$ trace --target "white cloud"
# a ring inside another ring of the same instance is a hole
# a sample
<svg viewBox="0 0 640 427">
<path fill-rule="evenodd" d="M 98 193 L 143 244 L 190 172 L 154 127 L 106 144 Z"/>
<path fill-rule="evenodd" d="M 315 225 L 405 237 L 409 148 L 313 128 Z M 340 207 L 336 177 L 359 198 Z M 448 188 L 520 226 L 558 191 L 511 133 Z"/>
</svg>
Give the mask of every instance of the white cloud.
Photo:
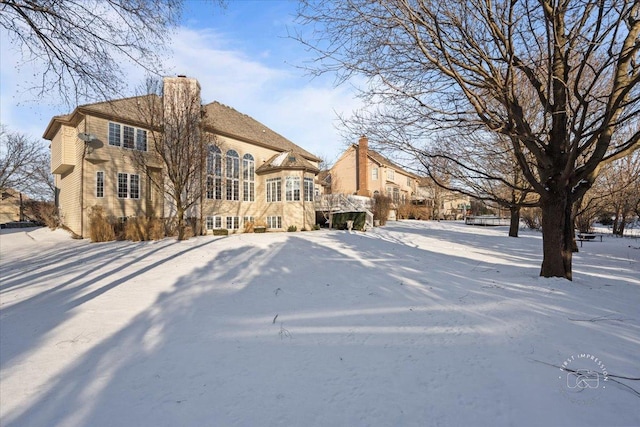
<svg viewBox="0 0 640 427">
<path fill-rule="evenodd" d="M 174 42 L 174 56 L 170 61 L 171 67 L 178 72 L 200 80 L 204 102 L 219 101 L 251 116 L 311 152 L 329 160 L 335 159 L 345 147 L 335 127 L 336 123 L 336 112 L 348 115 L 360 105 L 349 86 L 335 88 L 323 78 L 311 80 L 300 70 L 285 64 L 281 67 L 268 66 L 263 62 L 264 56 L 249 57 L 241 51 L 227 49 L 219 43 L 223 37 L 211 31 L 198 31 L 182 28 L 176 35 Z"/>
<path fill-rule="evenodd" d="M 238 47 L 240 43 L 210 29 L 196 30 L 182 27 L 175 32 L 172 45 L 173 55 L 166 61 L 166 68 L 174 74 L 184 74 L 199 79 L 202 89 L 203 102 L 218 101 L 252 117 L 309 151 L 329 160 L 335 159 L 344 149 L 344 144 L 335 128 L 336 112 L 348 114 L 359 105 L 349 86 L 333 88 L 331 83 L 321 78 L 311 80 L 300 70 L 286 63 L 296 62 L 298 52 L 287 52 L 289 46 L 278 52 L 265 50 L 259 51 L 269 53 L 250 56 Z M 18 57 L 7 46 L 3 38 L 2 49 L 2 92 L 0 102 L 2 122 L 12 128 L 40 138 L 52 116 L 68 112 L 41 102 L 17 102 L 23 98 L 17 87 L 26 83 L 31 76 L 18 73 L 13 66 Z M 144 80 L 144 71 L 127 66 L 125 72 L 129 80 L 130 93 L 123 93 L 122 97 L 133 95 L 136 87 L 140 87 Z M 44 102 L 55 103 L 55 97 Z"/>
</svg>

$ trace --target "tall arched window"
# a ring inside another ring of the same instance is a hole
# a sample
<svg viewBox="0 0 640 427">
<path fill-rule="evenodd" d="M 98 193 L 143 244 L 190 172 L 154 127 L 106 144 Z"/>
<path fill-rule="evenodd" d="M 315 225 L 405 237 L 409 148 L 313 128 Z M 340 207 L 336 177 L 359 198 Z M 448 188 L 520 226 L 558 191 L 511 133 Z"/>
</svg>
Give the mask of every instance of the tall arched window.
<svg viewBox="0 0 640 427">
<path fill-rule="evenodd" d="M 226 200 L 239 201 L 239 193 L 240 163 L 239 154 L 234 150 L 229 150 L 226 154 Z"/>
<path fill-rule="evenodd" d="M 254 157 L 250 154 L 245 154 L 243 157 L 243 201 L 255 201 L 255 164 Z"/>
<path fill-rule="evenodd" d="M 222 155 L 220 149 L 217 147 L 212 145 L 208 147 L 207 160 L 207 168 L 206 195 L 207 199 L 222 200 Z"/>
</svg>

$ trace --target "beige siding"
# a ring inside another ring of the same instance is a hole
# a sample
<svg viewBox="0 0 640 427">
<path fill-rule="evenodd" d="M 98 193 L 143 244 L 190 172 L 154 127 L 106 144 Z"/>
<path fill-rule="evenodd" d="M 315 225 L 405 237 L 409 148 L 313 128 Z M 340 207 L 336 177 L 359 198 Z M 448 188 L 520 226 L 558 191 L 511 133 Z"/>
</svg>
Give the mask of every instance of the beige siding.
<svg viewBox="0 0 640 427">
<path fill-rule="evenodd" d="M 368 160 L 368 189 L 371 196 L 377 191 L 385 196 L 387 187 L 398 188 L 399 192 L 409 199 L 415 194 L 417 186 L 417 180 L 400 169 L 381 165 L 370 158 Z M 357 185 L 356 150 L 351 146 L 340 158 L 331 169 L 331 175 L 332 193 L 353 194 L 357 191 Z M 373 179 L 373 170 L 377 168 L 377 179 Z"/>
<path fill-rule="evenodd" d="M 355 149 L 351 146 L 335 163 L 331 170 L 331 192 L 335 194 L 339 193 L 350 194 L 354 194 L 357 189 L 357 173 L 356 162 L 357 158 Z"/>
<path fill-rule="evenodd" d="M 108 145 L 108 120 L 89 116 L 75 128 L 63 125 L 52 140 L 73 149 L 73 166 L 55 176 L 56 185 L 60 189 L 59 204 L 63 223 L 76 233 L 87 237 L 89 226 L 89 214 L 92 206 L 102 206 L 108 216 L 125 217 L 144 215 L 162 217 L 166 201 L 163 195 L 153 185 L 134 156 L 141 152 Z M 268 216 L 282 216 L 282 228 L 286 230 L 289 225 L 309 229 L 314 225 L 315 213 L 313 202 L 285 202 L 285 176 L 295 174 L 301 177 L 301 198 L 304 194 L 303 171 L 280 171 L 270 175 L 255 175 L 255 202 L 244 202 L 242 176 L 240 175 L 240 201 L 212 200 L 203 199 L 202 217 L 221 216 L 226 221 L 226 217 L 239 217 L 240 223 L 239 233 L 243 231 L 243 217 L 251 217 L 260 222 L 265 222 Z M 223 171 L 225 165 L 224 154 L 231 149 L 238 151 L 241 169 L 243 156 L 248 153 L 254 157 L 255 169 L 280 152 L 231 138 L 218 136 L 217 141 L 223 155 Z M 136 174 L 140 176 L 140 199 L 118 198 L 118 173 Z M 266 203 L 265 179 L 272 176 L 282 176 L 282 202 Z M 104 198 L 96 197 L 96 174 L 99 170 L 105 173 Z M 78 132 L 88 132 L 97 138 L 89 143 L 83 160 L 84 142 L 77 138 Z M 200 215 L 200 205 L 191 210 L 190 215 L 196 217 Z M 156 158 L 152 163 L 157 167 L 161 167 L 161 163 Z M 152 136 L 149 131 L 147 141 L 150 148 Z M 159 169 L 154 169 L 154 174 L 160 174 Z M 143 154 L 151 158 L 152 152 Z M 226 222 L 221 225 L 226 229 Z"/>
<path fill-rule="evenodd" d="M 62 145 L 67 146 L 73 154 L 73 167 L 64 173 L 58 175 L 57 181 L 60 194 L 59 203 L 60 215 L 64 224 L 75 233 L 79 235 L 83 234 L 82 210 L 83 210 L 81 193 L 82 173 L 82 159 L 84 146 L 84 142 L 77 137 L 80 128 L 84 128 L 84 122 L 81 122 L 78 127 L 62 125 L 60 128 L 56 137 L 60 137 Z"/>
<path fill-rule="evenodd" d="M 253 217 L 257 223 L 265 223 L 268 216 L 280 216 L 282 220 L 282 229 L 287 229 L 290 225 L 294 225 L 299 229 L 305 228 L 310 229 L 315 222 L 315 211 L 313 202 L 285 202 L 285 176 L 299 176 L 301 181 L 301 198 L 304 198 L 304 178 L 303 171 L 295 171 L 280 171 L 264 175 L 255 175 L 255 199 L 252 203 L 243 201 L 243 187 L 242 178 L 240 182 L 240 201 L 214 200 L 204 200 L 203 217 L 212 216 L 221 216 L 224 221 L 226 217 L 231 216 L 239 217 L 241 223 L 239 229 L 240 233 L 244 229 L 243 217 Z M 242 159 L 245 154 L 251 154 L 254 158 L 256 169 L 279 152 L 225 137 L 218 137 L 218 145 L 223 155 L 223 182 L 224 178 L 224 155 L 229 150 L 235 150 L 240 155 L 240 165 L 242 169 Z M 280 177 L 282 181 L 282 202 L 266 202 L 266 179 Z M 314 178 L 314 174 L 306 174 L 307 177 Z M 227 225 L 223 222 L 223 229 Z"/>
<path fill-rule="evenodd" d="M 56 134 L 51 143 L 51 173 L 62 173 L 71 170 L 76 164 L 75 150 L 76 148 L 74 140 L 69 138 L 63 138 L 64 130 Z"/>
</svg>

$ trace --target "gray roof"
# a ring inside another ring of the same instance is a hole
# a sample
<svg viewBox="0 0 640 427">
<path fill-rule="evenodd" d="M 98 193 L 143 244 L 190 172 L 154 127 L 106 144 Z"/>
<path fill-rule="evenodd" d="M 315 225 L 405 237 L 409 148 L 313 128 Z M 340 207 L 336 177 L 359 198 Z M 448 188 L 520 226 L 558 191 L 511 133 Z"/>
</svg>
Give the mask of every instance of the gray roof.
<svg viewBox="0 0 640 427">
<path fill-rule="evenodd" d="M 205 112 L 205 126 L 211 128 L 216 133 L 223 134 L 280 151 L 292 151 L 298 153 L 307 159 L 313 161 L 321 161 L 318 157 L 300 147 L 281 135 L 249 116 L 218 102 L 213 102 L 204 106 Z"/>
<path fill-rule="evenodd" d="M 317 174 L 320 170 L 304 158 L 301 154 L 294 151 L 287 151 L 273 156 L 263 164 L 255 172 L 259 174 L 279 170 L 305 170 Z"/>
<path fill-rule="evenodd" d="M 310 161 L 319 162 L 321 159 L 249 116 L 218 102 L 213 102 L 203 106 L 204 112 L 204 125 L 206 129 L 214 133 L 234 138 L 281 152 L 287 151 L 294 152 Z M 139 96 L 78 106 L 71 114 L 56 116 L 52 118 L 44 135 L 44 139 L 52 139 L 57 129 L 61 123 L 67 123 L 79 120 L 82 113 L 138 125 L 144 127 L 146 123 L 153 123 L 149 119 L 144 117 L 153 108 L 160 108 L 160 99 L 156 94 Z"/>
</svg>

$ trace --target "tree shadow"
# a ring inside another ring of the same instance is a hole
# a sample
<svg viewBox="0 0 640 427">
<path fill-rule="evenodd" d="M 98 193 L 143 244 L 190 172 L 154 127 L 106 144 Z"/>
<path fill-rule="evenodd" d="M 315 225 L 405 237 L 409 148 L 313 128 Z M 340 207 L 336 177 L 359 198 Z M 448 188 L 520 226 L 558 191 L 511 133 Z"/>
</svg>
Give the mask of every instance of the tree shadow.
<svg viewBox="0 0 640 427">
<path fill-rule="evenodd" d="M 76 349 L 69 364 L 40 385 L 24 405 L 5 411 L 2 425 L 12 426 L 91 425 L 325 425 L 339 421 L 347 425 L 399 425 L 456 424 L 473 419 L 480 424 L 495 422 L 507 424 L 528 419 L 549 421 L 538 412 L 544 406 L 551 415 L 564 414 L 571 420 L 599 422 L 607 416 L 601 407 L 571 409 L 558 398 L 555 372 L 547 378 L 548 368 L 530 361 L 533 356 L 561 362 L 565 352 L 585 336 L 581 329 L 601 326 L 567 321 L 558 326 L 570 306 L 576 316 L 591 312 L 587 298 L 575 298 L 565 281 L 541 281 L 534 266 L 516 273 L 499 272 L 502 265 L 460 254 L 439 254 L 415 241 L 410 246 L 388 234 L 335 232 L 317 232 L 236 236 L 226 239 L 220 249 L 209 252 L 199 242 L 189 251 L 178 252 L 182 263 L 196 266 L 177 277 L 169 264 L 159 266 L 160 253 L 140 255 L 176 280 L 169 286 L 148 288 L 156 294 L 154 302 L 109 335 L 98 336 Z M 633 352 L 628 345 L 619 352 L 617 362 L 633 367 Z M 532 352 L 531 346 L 542 340 L 556 342 L 559 351 L 544 349 Z M 489 391 L 494 405 L 474 404 Z M 621 404 L 632 404 L 633 397 L 614 395 Z M 108 317 L 107 307 L 94 314 L 99 320 Z M 594 338 L 612 331 L 595 329 Z M 43 308 L 38 304 L 31 304 L 29 312 Z M 526 371 L 527 381 L 522 383 L 518 375 Z M 118 282 L 131 282 L 133 277 L 124 276 Z M 534 392 L 537 405 L 527 401 Z M 623 277 L 612 281 L 622 286 Z M 562 334 L 553 333 L 560 326 Z"/>
<path fill-rule="evenodd" d="M 1 308 L 0 315 L 3 331 L 3 345 L 0 351 L 0 368 L 5 368 L 21 355 L 40 345 L 46 335 L 72 316 L 72 310 L 116 287 L 142 276 L 149 271 L 194 250 L 210 245 L 216 240 L 201 240 L 197 246 L 191 246 L 176 253 L 172 251 L 172 247 L 180 243 L 171 238 L 156 242 L 116 242 L 87 247 L 82 245 L 62 251 L 54 248 L 30 261 L 21 261 L 23 269 L 28 266 L 30 271 L 23 278 L 15 277 L 3 285 L 2 294 L 6 295 L 10 291 L 27 293 L 21 300 Z M 57 265 L 51 260 L 62 252 L 63 258 L 58 257 Z M 167 256 L 160 255 L 164 251 L 171 251 Z M 153 258 L 153 262 L 145 263 L 149 258 Z M 127 270 L 131 271 L 123 274 Z"/>
</svg>

